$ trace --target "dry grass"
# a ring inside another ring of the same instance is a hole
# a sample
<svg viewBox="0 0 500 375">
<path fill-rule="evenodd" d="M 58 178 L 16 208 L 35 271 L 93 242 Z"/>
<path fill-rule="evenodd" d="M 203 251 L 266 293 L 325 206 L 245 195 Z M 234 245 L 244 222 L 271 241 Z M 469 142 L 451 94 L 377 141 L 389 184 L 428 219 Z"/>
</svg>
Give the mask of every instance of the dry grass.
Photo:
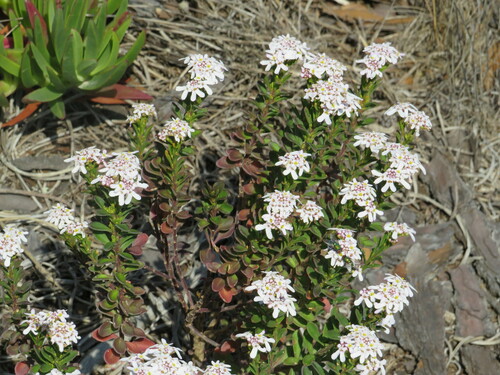
<svg viewBox="0 0 500 375">
<path fill-rule="evenodd" d="M 235 0 L 165 1 L 155 9 L 148 0 L 131 2 L 137 14 L 132 32 L 126 37 L 131 44 L 138 29 L 147 28 L 148 42 L 132 70 L 135 82 L 156 98 L 155 102 L 163 119 L 169 118 L 174 86 L 183 80 L 186 72 L 179 59 L 191 53 L 199 52 L 213 55 L 224 61 L 229 70 L 226 80 L 207 101 L 209 114 L 199 126 L 205 131 L 197 141 L 204 154 L 195 166 L 200 177 L 210 177 L 210 164 L 223 153 L 229 142 L 230 132 L 243 125 L 261 68 L 259 64 L 268 43 L 274 36 L 288 33 L 308 43 L 312 50 L 326 53 L 350 67 L 349 77 L 354 81 L 360 68 L 353 63 L 361 56 L 363 47 L 372 42 L 389 41 L 408 56 L 385 76 L 381 94 L 377 98 L 384 109 L 396 101 L 410 101 L 431 115 L 434 126 L 433 133 L 422 138 L 419 151 L 424 160 L 429 159 L 432 150 L 438 148 L 447 153 L 463 179 L 470 185 L 484 213 L 494 220 L 500 217 L 499 164 L 499 87 L 500 42 L 498 4 L 496 0 L 437 0 L 373 1 L 372 14 L 363 20 L 349 18 L 339 12 L 335 1 L 263 0 Z M 0 134 L 0 193 L 22 194 L 33 201 L 35 212 L 27 215 L 12 211 L 0 211 L 0 224 L 21 219 L 39 228 L 45 226 L 41 213 L 57 201 L 65 200 L 80 208 L 82 197 L 76 193 L 79 187 L 71 183 L 70 168 L 52 170 L 50 166 L 37 170 L 21 169 L 12 160 L 30 156 L 41 158 L 50 154 L 65 157 L 76 150 L 93 145 L 113 151 L 126 149 L 123 107 L 101 108 L 77 103 L 66 121 L 55 121 L 45 112 L 38 114 L 26 124 L 2 130 Z M 63 306 L 82 296 L 73 293 L 80 277 L 59 271 L 64 258 L 47 255 L 35 267 L 41 279 L 36 301 L 40 304 Z M 81 302 L 78 314 L 91 329 L 91 309 Z M 12 100 L 9 114 L 19 111 L 18 100 Z M 374 13 L 383 15 L 384 22 L 371 22 Z M 40 244 L 50 242 L 52 234 L 48 234 L 39 239 Z M 43 288 L 52 288 L 54 295 L 42 296 Z M 388 120 L 382 117 L 375 126 L 384 126 Z M 422 215 L 420 222 L 430 222 L 432 217 Z M 62 280 L 74 289 L 58 284 L 55 280 Z M 299 86 L 297 81 L 290 88 L 291 92 Z"/>
</svg>

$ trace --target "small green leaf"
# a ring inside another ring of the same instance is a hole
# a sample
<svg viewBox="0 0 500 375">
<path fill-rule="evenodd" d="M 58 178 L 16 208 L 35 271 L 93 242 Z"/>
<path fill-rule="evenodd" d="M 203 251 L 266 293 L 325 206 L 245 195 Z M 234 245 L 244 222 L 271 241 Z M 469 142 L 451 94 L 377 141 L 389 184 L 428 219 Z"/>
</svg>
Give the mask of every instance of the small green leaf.
<svg viewBox="0 0 500 375">
<path fill-rule="evenodd" d="M 317 326 L 313 322 L 309 322 L 308 324 L 307 322 L 306 330 L 311 336 L 314 340 L 319 340 L 321 334 Z"/>
<path fill-rule="evenodd" d="M 64 119 L 66 117 L 65 106 L 64 102 L 61 99 L 57 99 L 48 103 L 51 111 L 54 115 L 55 116 L 60 119 Z"/>
<path fill-rule="evenodd" d="M 103 232 L 107 232 L 112 233 L 112 230 L 106 225 L 100 222 L 96 221 L 90 223 L 90 228 L 95 231 Z"/>
</svg>

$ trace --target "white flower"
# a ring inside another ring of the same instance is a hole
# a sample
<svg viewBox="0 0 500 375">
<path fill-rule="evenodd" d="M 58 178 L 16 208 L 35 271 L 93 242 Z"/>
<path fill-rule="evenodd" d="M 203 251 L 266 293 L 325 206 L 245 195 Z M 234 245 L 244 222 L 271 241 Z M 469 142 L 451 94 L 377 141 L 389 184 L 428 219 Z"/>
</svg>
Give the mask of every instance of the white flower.
<svg viewBox="0 0 500 375">
<path fill-rule="evenodd" d="M 386 134 L 378 132 L 364 132 L 353 137 L 357 140 L 354 144 L 355 147 L 360 146 L 366 147 L 370 148 L 371 152 L 377 155 L 379 151 L 385 148 L 386 144 L 387 138 Z"/>
<path fill-rule="evenodd" d="M 277 214 L 264 214 L 261 219 L 265 220 L 263 224 L 257 224 L 254 228 L 258 231 L 265 230 L 266 235 L 269 239 L 273 239 L 272 230 L 277 230 L 281 231 L 283 235 L 286 235 L 287 231 L 292 231 L 293 227 L 285 218 Z"/>
<path fill-rule="evenodd" d="M 379 215 L 383 215 L 383 211 L 378 210 L 374 203 L 370 201 L 366 203 L 363 207 L 364 210 L 358 213 L 357 216 L 358 218 L 362 218 L 366 216 L 370 222 L 372 222 L 376 220 L 376 216 Z"/>
<path fill-rule="evenodd" d="M 300 208 L 295 211 L 300 214 L 300 218 L 305 224 L 310 223 L 315 220 L 319 220 L 320 218 L 324 217 L 321 207 L 314 202 L 309 200 L 300 207 Z"/>
<path fill-rule="evenodd" d="M 389 115 L 389 116 L 394 114 L 397 112 L 400 117 L 402 118 L 406 118 L 412 113 L 417 112 L 417 108 L 412 104 L 410 103 L 404 102 L 402 103 L 398 103 L 390 107 L 385 113 L 385 115 Z"/>
<path fill-rule="evenodd" d="M 305 89 L 304 99 L 310 100 L 312 101 L 317 100 L 320 102 L 323 113 L 317 119 L 318 122 L 326 122 L 329 126 L 332 122 L 330 116 L 340 116 L 345 115 L 350 118 L 352 112 L 357 114 L 357 110 L 361 108 L 360 102 L 362 101 L 362 98 L 356 96 L 348 91 L 348 85 L 341 82 L 341 81 L 331 78 L 327 80 L 320 80 L 312 85 L 311 87 Z"/>
<path fill-rule="evenodd" d="M 373 201 L 376 196 L 375 190 L 372 186 L 367 180 L 360 182 L 354 180 L 350 182 L 343 185 L 345 186 L 341 190 L 339 194 L 343 196 L 340 204 L 345 204 L 349 200 L 355 200 L 356 204 L 360 206 L 364 206 L 368 202 Z"/>
<path fill-rule="evenodd" d="M 420 129 L 423 129 L 428 131 L 432 129 L 432 124 L 429 117 L 424 112 L 420 111 L 416 111 L 408 115 L 404 120 L 406 124 L 410 125 L 410 129 L 415 129 L 415 135 L 418 136 L 420 135 Z"/>
<path fill-rule="evenodd" d="M 73 210 L 70 209 L 61 204 L 57 203 L 57 204 L 47 211 L 43 213 L 48 215 L 47 221 L 55 225 L 60 230 L 60 234 L 68 233 L 74 236 L 79 235 L 85 238 L 85 234 L 84 230 L 88 227 L 88 222 L 78 220 L 73 214 Z"/>
<path fill-rule="evenodd" d="M 359 358 L 359 362 L 362 364 L 371 359 L 377 359 L 377 356 L 382 356 L 382 352 L 383 346 L 380 342 L 375 333 L 368 328 L 360 325 L 350 325 L 346 327 L 350 332 L 346 335 L 340 337 L 340 342 L 337 346 L 337 351 L 332 354 L 332 359 L 335 360 L 340 357 L 341 362 L 345 362 L 346 360 L 345 354 L 348 353 L 352 359 Z"/>
<path fill-rule="evenodd" d="M 106 150 L 102 150 L 98 149 L 94 146 L 75 152 L 75 156 L 63 160 L 68 163 L 73 162 L 75 163 L 75 167 L 73 168 L 72 173 L 76 173 L 80 170 L 83 174 L 87 174 L 86 163 L 94 162 L 98 164 L 102 164 L 107 157 L 109 157 Z"/>
<path fill-rule="evenodd" d="M 404 179 L 411 178 L 409 174 L 400 169 L 389 168 L 384 173 L 374 170 L 371 171 L 373 175 L 377 177 L 373 183 L 378 184 L 385 182 L 386 184 L 382 187 L 381 191 L 385 192 L 390 189 L 393 193 L 397 191 L 395 184 L 398 183 L 402 185 L 407 189 L 411 189 L 411 185 Z"/>
<path fill-rule="evenodd" d="M 154 105 L 152 104 L 141 103 L 137 103 L 132 105 L 133 110 L 133 114 L 127 117 L 127 121 L 131 124 L 138 121 L 143 117 L 157 117 L 157 113 Z"/>
<path fill-rule="evenodd" d="M 186 138 L 191 138 L 191 134 L 196 130 L 190 127 L 188 122 L 177 118 L 172 118 L 172 120 L 166 122 L 162 129 L 158 135 L 159 139 L 165 142 L 168 136 L 174 137 L 174 138 L 178 143 Z"/>
<path fill-rule="evenodd" d="M 0 233 L 0 259 L 5 267 L 9 267 L 11 263 L 11 259 L 15 256 L 24 252 L 23 243 L 27 242 L 26 234 L 29 233 L 12 225 L 7 225 L 4 229 L 3 233 Z"/>
<path fill-rule="evenodd" d="M 301 60 L 308 54 L 307 50 L 309 49 L 306 44 L 287 34 L 287 36 L 283 35 L 273 38 L 269 46 L 269 50 L 266 51 L 266 56 L 267 60 L 263 60 L 259 63 L 266 66 L 265 70 L 268 71 L 274 66 L 276 66 L 273 74 L 279 74 L 280 70 L 288 71 L 287 61 Z"/>
<path fill-rule="evenodd" d="M 283 173 L 285 175 L 291 174 L 293 179 L 295 180 L 302 176 L 303 172 L 310 172 L 310 164 L 306 161 L 306 157 L 311 155 L 300 150 L 287 153 L 283 156 L 279 156 L 279 161 L 274 165 L 278 166 L 282 165 L 286 168 Z"/>
<path fill-rule="evenodd" d="M 393 314 L 397 313 L 403 310 L 405 305 L 409 305 L 409 301 L 408 298 L 412 297 L 414 288 L 405 280 L 399 276 L 387 274 L 384 283 L 366 288 L 362 289 L 360 292 L 360 297 L 354 302 L 356 306 L 363 303 L 368 307 L 374 309 L 376 314 L 384 313 L 385 317 L 381 320 L 380 325 L 387 331 L 395 322 Z"/>
<path fill-rule="evenodd" d="M 302 73 L 305 77 L 313 75 L 319 79 L 322 79 L 324 74 L 336 80 L 342 81 L 343 76 L 343 72 L 347 70 L 346 66 L 335 60 L 329 57 L 325 53 L 317 55 L 311 55 L 306 61 L 303 65 L 303 69 Z"/>
<path fill-rule="evenodd" d="M 122 179 L 115 183 L 110 185 L 111 190 L 108 195 L 111 197 L 117 196 L 119 200 L 119 205 L 122 206 L 128 204 L 132 201 L 132 197 L 140 201 L 141 197 L 136 190 L 141 190 L 149 186 L 145 183 L 141 183 L 139 179 L 130 180 Z"/>
<path fill-rule="evenodd" d="M 210 96 L 213 92 L 210 86 L 218 83 L 224 81 L 224 71 L 227 70 L 222 62 L 206 55 L 198 54 L 194 54 L 182 59 L 187 64 L 190 69 L 191 80 L 187 82 L 185 86 L 180 86 L 176 87 L 176 91 L 182 91 L 181 100 L 185 100 L 190 93 L 190 101 L 195 101 L 196 97 L 205 98 L 205 93 Z"/>
<path fill-rule="evenodd" d="M 105 172 L 106 176 L 115 177 L 119 177 L 125 179 L 133 179 L 137 177 L 140 173 L 141 168 L 140 161 L 136 155 L 137 151 L 127 152 L 113 153 L 114 158 L 109 161 L 104 161 L 104 168 L 98 170 L 102 173 Z"/>
<path fill-rule="evenodd" d="M 265 272 L 266 276 L 261 280 L 256 280 L 249 286 L 244 289 L 247 291 L 257 290 L 258 296 L 254 298 L 254 301 L 265 303 L 268 307 L 273 309 L 273 317 L 277 318 L 280 312 L 284 312 L 288 315 L 295 316 L 296 312 L 294 302 L 297 300 L 288 294 L 288 291 L 294 292 L 295 291 L 291 286 L 291 281 L 286 279 L 276 272 L 271 271 Z"/>
<path fill-rule="evenodd" d="M 210 366 L 207 367 L 204 372 L 204 375 L 232 375 L 231 372 L 231 366 L 219 361 L 212 361 Z"/>
<path fill-rule="evenodd" d="M 410 227 L 405 223 L 401 223 L 399 224 L 395 222 L 387 222 L 384 226 L 384 230 L 388 232 L 392 232 L 392 233 L 391 237 L 393 242 L 397 241 L 398 237 L 401 236 L 410 236 L 414 242 L 415 240 L 415 234 L 416 234 L 415 230 Z"/>
<path fill-rule="evenodd" d="M 265 331 L 263 331 L 255 335 L 250 332 L 246 332 L 239 334 L 234 335 L 240 338 L 245 338 L 252 347 L 251 353 L 250 354 L 250 358 L 254 359 L 259 351 L 264 353 L 272 351 L 270 344 L 275 342 L 274 338 L 269 338 L 265 336 Z"/>
<path fill-rule="evenodd" d="M 404 54 L 400 53 L 393 47 L 388 43 L 384 43 L 378 44 L 374 43 L 364 48 L 363 52 L 364 51 L 366 55 L 363 59 L 356 61 L 366 64 L 366 70 L 361 71 L 361 75 L 366 75 L 368 79 L 372 79 L 376 76 L 382 77 L 382 73 L 380 69 L 389 63 L 396 64 L 400 58 L 404 56 Z"/>
<path fill-rule="evenodd" d="M 268 213 L 280 216 L 286 218 L 290 216 L 296 208 L 296 204 L 300 196 L 297 196 L 288 191 L 283 191 L 275 190 L 275 192 L 269 193 L 263 197 L 265 202 L 268 202 L 267 211 Z"/>
</svg>

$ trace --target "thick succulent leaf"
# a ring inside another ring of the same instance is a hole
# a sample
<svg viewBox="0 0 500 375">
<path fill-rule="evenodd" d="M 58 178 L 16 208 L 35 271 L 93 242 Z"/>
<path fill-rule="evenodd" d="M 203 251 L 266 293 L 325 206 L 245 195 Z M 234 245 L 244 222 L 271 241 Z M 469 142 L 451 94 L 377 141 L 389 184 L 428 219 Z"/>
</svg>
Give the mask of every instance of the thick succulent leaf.
<svg viewBox="0 0 500 375">
<path fill-rule="evenodd" d="M 63 92 L 67 90 L 68 89 L 68 85 L 64 82 L 59 72 L 55 70 L 52 66 L 47 66 L 47 74 L 49 78 L 50 85 L 54 86 L 54 88 L 58 91 Z"/>
<path fill-rule="evenodd" d="M 49 106 L 51 111 L 56 117 L 60 119 L 64 119 L 66 115 L 64 102 L 60 99 L 57 99 L 49 103 Z"/>
<path fill-rule="evenodd" d="M 24 101 L 37 102 L 50 102 L 55 100 L 61 97 L 64 93 L 57 91 L 54 87 L 46 86 L 48 87 L 43 87 L 33 91 L 27 95 L 23 99 Z"/>
<path fill-rule="evenodd" d="M 35 20 L 34 37 L 33 44 L 36 45 L 41 54 L 42 54 L 47 61 L 50 61 L 50 54 L 47 48 L 47 43 L 45 37 L 44 38 L 42 27 L 38 17 Z"/>
<path fill-rule="evenodd" d="M 127 9 L 128 5 L 128 1 L 122 0 L 108 0 L 107 5 L 107 13 L 109 14 L 113 14 L 115 13 L 119 15 L 125 11 Z"/>
<path fill-rule="evenodd" d="M 72 28 L 79 32 L 80 32 L 83 26 L 88 8 L 89 4 L 89 0 L 66 0 L 66 9 L 67 11 L 65 25 L 66 29 Z M 71 2 L 74 4 L 67 4 Z"/>
<path fill-rule="evenodd" d="M 18 77 L 20 73 L 20 65 L 17 63 L 11 60 L 4 55 L 0 55 L 0 69 L 3 70 L 12 75 Z"/>
<path fill-rule="evenodd" d="M 81 90 L 88 91 L 95 91 L 112 84 L 117 82 L 121 78 L 125 72 L 128 66 L 124 61 L 122 63 L 109 66 L 108 68 L 95 75 L 89 80 L 85 82 L 78 86 Z"/>
<path fill-rule="evenodd" d="M 40 12 L 37 8 L 32 2 L 28 0 L 26 3 L 26 8 L 32 29 L 34 29 L 34 43 L 46 45 L 48 41 L 48 33 L 47 26 L 44 19 Z"/>
<path fill-rule="evenodd" d="M 132 46 L 127 53 L 118 60 L 118 63 L 125 62 L 129 65 L 135 60 L 139 53 L 145 42 L 145 38 L 146 36 L 144 31 L 142 31 L 138 36 L 136 40 Z"/>
<path fill-rule="evenodd" d="M 24 87 L 28 88 L 32 87 L 36 85 L 43 80 L 43 77 L 40 73 L 38 68 L 32 62 L 29 51 L 32 46 L 28 46 L 25 51 L 22 57 L 21 62 L 20 75 L 21 81 Z"/>
<path fill-rule="evenodd" d="M 120 43 L 116 35 L 112 33 L 110 43 L 103 53 L 99 56 L 97 65 L 95 69 L 91 73 L 91 75 L 95 75 L 106 69 L 110 66 L 116 64 L 118 56 L 119 51 Z"/>
<path fill-rule="evenodd" d="M 95 59 L 83 59 L 80 63 L 77 68 L 77 73 L 80 81 L 84 81 L 90 78 L 90 72 L 94 69 L 97 64 L 97 60 Z"/>
<path fill-rule="evenodd" d="M 40 69 L 42 73 L 45 80 L 49 79 L 48 78 L 47 70 L 47 66 L 50 66 L 50 64 L 43 54 L 35 44 L 30 44 L 32 53 L 35 61 L 37 65 Z"/>
<path fill-rule="evenodd" d="M 80 35 L 77 31 L 73 29 L 70 36 L 69 41 L 69 45 L 67 50 L 63 57 L 61 67 L 63 80 L 71 84 L 71 85 L 75 85 L 80 82 L 78 75 L 78 66 L 82 60 L 83 48 L 83 43 Z"/>
<path fill-rule="evenodd" d="M 99 42 L 100 38 L 96 31 L 96 27 L 94 22 L 89 22 L 86 29 L 85 38 L 83 43 L 84 49 L 84 59 L 96 59 L 98 54 Z"/>
<path fill-rule="evenodd" d="M 64 13 L 61 8 L 57 8 L 54 15 L 54 19 L 52 25 L 52 31 L 51 33 L 52 43 L 57 61 L 61 63 L 64 54 L 68 44 L 69 40 L 67 33 L 64 27 Z"/>
<path fill-rule="evenodd" d="M 118 38 L 121 42 L 125 35 L 131 23 L 131 18 L 127 11 L 127 13 L 123 15 L 126 17 L 118 26 L 115 31 Z"/>
</svg>

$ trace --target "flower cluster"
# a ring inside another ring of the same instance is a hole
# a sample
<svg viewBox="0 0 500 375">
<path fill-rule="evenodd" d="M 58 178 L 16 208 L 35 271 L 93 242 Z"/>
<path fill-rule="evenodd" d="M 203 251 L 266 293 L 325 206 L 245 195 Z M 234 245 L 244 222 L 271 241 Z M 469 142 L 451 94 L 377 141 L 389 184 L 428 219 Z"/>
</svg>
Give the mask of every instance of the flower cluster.
<svg viewBox="0 0 500 375">
<path fill-rule="evenodd" d="M 338 81 L 342 81 L 343 76 L 343 72 L 347 70 L 346 66 L 335 60 L 323 53 L 318 55 L 310 55 L 308 59 L 304 63 L 302 68 L 301 77 L 307 79 L 313 76 L 321 80 L 325 74 L 329 77 L 333 79 Z"/>
<path fill-rule="evenodd" d="M 88 222 L 78 220 L 74 215 L 72 210 L 61 204 L 57 203 L 56 205 L 52 206 L 52 208 L 43 214 L 48 215 L 47 220 L 48 222 L 53 224 L 60 230 L 60 234 L 67 233 L 74 236 L 79 235 L 85 238 L 85 230 L 88 226 Z"/>
<path fill-rule="evenodd" d="M 133 198 L 139 200 L 142 198 L 137 192 L 149 186 L 145 183 L 141 182 L 141 167 L 139 159 L 134 154 L 137 152 L 121 152 L 119 153 L 113 153 L 114 158 L 103 162 L 103 168 L 99 169 L 99 172 L 104 173 L 91 181 L 91 184 L 99 183 L 104 186 L 110 188 L 109 196 L 114 197 L 118 197 L 119 205 L 129 204 Z"/>
<path fill-rule="evenodd" d="M 399 52 L 389 43 L 382 43 L 380 44 L 374 43 L 364 48 L 363 52 L 366 54 L 364 58 L 356 61 L 356 62 L 365 64 L 366 68 L 359 73 L 366 76 L 368 79 L 372 79 L 377 76 L 382 77 L 382 73 L 381 69 L 389 63 L 396 64 L 400 58 L 401 58 L 405 55 Z"/>
<path fill-rule="evenodd" d="M 390 108 L 384 113 L 387 115 L 392 115 L 397 112 L 398 114 L 410 128 L 415 130 L 415 135 L 419 137 L 421 129 L 428 131 L 432 129 L 432 124 L 429 117 L 422 111 L 418 111 L 416 107 L 409 103 L 398 103 Z"/>
<path fill-rule="evenodd" d="M 340 337 L 340 342 L 337 346 L 337 351 L 332 354 L 331 358 L 335 361 L 338 357 L 341 362 L 345 362 L 347 352 L 351 358 L 354 359 L 358 358 L 359 364 L 355 369 L 362 374 L 368 374 L 370 368 L 377 368 L 385 374 L 385 360 L 379 360 L 377 357 L 382 355 L 383 346 L 374 332 L 368 328 L 360 325 L 350 325 L 345 328 L 349 330 L 348 334 Z"/>
<path fill-rule="evenodd" d="M 157 136 L 161 141 L 165 142 L 168 137 L 174 137 L 176 142 L 180 142 L 186 138 L 191 138 L 191 134 L 196 130 L 190 127 L 188 122 L 180 119 L 181 118 L 171 118 L 173 120 L 167 121 Z"/>
<path fill-rule="evenodd" d="M 41 333 L 47 333 L 51 343 L 57 345 L 60 352 L 63 352 L 65 347 L 77 342 L 80 337 L 77 332 L 75 324 L 67 321 L 68 316 L 66 310 L 46 311 L 43 310 L 36 312 L 33 308 L 30 313 L 26 313 L 28 319 L 21 322 L 21 325 L 26 324 L 28 325 L 23 331 L 24 336 L 30 333 L 37 335 Z"/>
<path fill-rule="evenodd" d="M 385 282 L 375 286 L 370 286 L 361 290 L 359 298 L 353 303 L 356 305 L 363 303 L 370 308 L 374 307 L 376 315 L 381 313 L 385 314 L 384 318 L 381 320 L 380 325 L 385 328 L 387 334 L 389 332 L 389 328 L 395 324 L 394 314 L 403 310 L 405 305 L 409 305 L 409 301 L 408 298 L 413 296 L 413 290 L 415 290 L 408 282 L 399 276 L 387 274 L 385 278 Z"/>
<path fill-rule="evenodd" d="M 145 375 L 149 374 L 168 375 L 197 375 L 201 374 L 222 375 L 231 375 L 231 370 L 230 366 L 218 361 L 207 367 L 205 371 L 196 366 L 191 362 L 182 361 L 181 350 L 168 343 L 163 338 L 160 344 L 154 345 L 146 349 L 145 353 L 134 354 L 129 357 L 121 360 L 128 363 L 127 369 L 131 375 Z"/>
<path fill-rule="evenodd" d="M 250 354 L 250 358 L 254 359 L 259 351 L 264 353 L 272 351 L 270 344 L 275 342 L 274 338 L 269 338 L 265 336 L 265 331 L 263 331 L 254 335 L 250 332 L 246 332 L 239 334 L 234 335 L 237 337 L 246 339 L 248 343 L 253 347 Z"/>
<path fill-rule="evenodd" d="M 266 51 L 266 60 L 261 60 L 260 65 L 266 65 L 265 71 L 269 71 L 275 65 L 274 74 L 279 74 L 280 70 L 288 71 L 287 61 L 291 61 L 301 60 L 308 55 L 308 51 L 309 49 L 306 44 L 287 34 L 287 36 L 283 35 L 273 38 L 269 46 L 269 50 Z"/>
<path fill-rule="evenodd" d="M 310 172 L 310 166 L 306 159 L 307 156 L 311 156 L 311 154 L 306 153 L 301 150 L 298 151 L 288 152 L 283 156 L 279 156 L 279 161 L 274 165 L 279 166 L 281 165 L 285 167 L 283 174 L 286 175 L 291 174 L 292 178 L 295 180 L 302 176 L 303 172 Z"/>
<path fill-rule="evenodd" d="M 350 93 L 348 85 L 334 78 L 330 78 L 327 80 L 321 80 L 306 88 L 304 98 L 312 101 L 317 100 L 319 101 L 323 112 L 317 119 L 318 122 L 325 122 L 330 126 L 332 122 L 330 116 L 340 116 L 345 115 L 350 118 L 352 111 L 357 115 L 357 110 L 361 108 L 360 102 L 363 100 L 354 94 Z"/>
<path fill-rule="evenodd" d="M 353 145 L 356 147 L 360 146 L 369 148 L 373 154 L 378 154 L 380 150 L 384 150 L 387 142 L 387 135 L 383 133 L 377 132 L 364 132 L 353 137 L 357 140 Z"/>
<path fill-rule="evenodd" d="M 330 259 L 331 265 L 333 267 L 346 267 L 351 273 L 353 277 L 357 277 L 361 280 L 363 280 L 361 264 L 362 257 L 362 253 L 358 246 L 357 242 L 354 236 L 355 231 L 341 228 L 330 228 L 336 231 L 338 240 L 327 242 L 327 254 L 325 255 L 325 259 Z"/>
<path fill-rule="evenodd" d="M 28 232 L 22 230 L 12 225 L 9 225 L 4 228 L 3 233 L 0 233 L 0 259 L 5 267 L 10 267 L 11 259 L 15 256 L 22 253 L 24 250 L 21 244 L 27 242 L 26 234 L 28 234 Z"/>
<path fill-rule="evenodd" d="M 86 167 L 87 163 L 91 163 L 93 162 L 99 165 L 103 164 L 105 159 L 109 157 L 106 150 L 102 150 L 98 149 L 94 146 L 92 146 L 75 152 L 75 156 L 63 160 L 67 163 L 74 162 L 75 165 L 71 173 L 78 173 L 80 170 L 82 174 L 87 174 L 88 172 Z"/>
<path fill-rule="evenodd" d="M 364 209 L 364 210 L 358 213 L 356 217 L 361 218 L 367 216 L 369 221 L 371 222 L 375 221 L 377 215 L 381 215 L 384 213 L 377 209 L 375 205 L 376 192 L 372 185 L 368 183 L 368 179 L 361 182 L 354 180 L 344 185 L 344 188 L 339 192 L 343 197 L 340 204 L 344 204 L 350 200 L 354 200 L 356 204 Z"/>
<path fill-rule="evenodd" d="M 264 196 L 264 201 L 268 202 L 267 213 L 261 216 L 265 223 L 256 225 L 255 227 L 256 231 L 265 230 L 266 234 L 269 239 L 273 238 L 272 233 L 272 229 L 281 231 L 285 235 L 289 231 L 293 230 L 293 227 L 287 219 L 295 212 L 299 214 L 302 221 L 306 223 L 310 223 L 314 220 L 319 220 L 323 215 L 322 208 L 312 201 L 307 201 L 296 210 L 299 197 L 287 191 L 276 191 L 268 194 Z"/>
<path fill-rule="evenodd" d="M 410 236 L 414 242 L 415 240 L 415 230 L 410 227 L 405 223 L 388 222 L 384 224 L 384 230 L 388 232 L 392 232 L 391 238 L 392 242 L 397 242 L 398 237 L 401 236 Z"/>
<path fill-rule="evenodd" d="M 221 61 L 207 55 L 198 54 L 194 54 L 181 59 L 189 68 L 191 80 L 187 82 L 185 86 L 180 86 L 176 87 L 176 91 L 182 91 L 181 99 L 185 100 L 190 93 L 190 100 L 195 101 L 197 97 L 204 98 L 206 94 L 210 96 L 213 92 L 210 86 L 214 85 L 224 80 L 224 73 L 227 69 Z"/>
<path fill-rule="evenodd" d="M 257 290 L 258 296 L 254 298 L 254 302 L 261 302 L 273 309 L 273 318 L 277 318 L 280 312 L 286 313 L 288 315 L 295 316 L 296 312 L 294 302 L 297 300 L 288 294 L 288 291 L 295 292 L 291 285 L 291 280 L 287 280 L 277 272 L 270 271 L 264 273 L 266 274 L 263 279 L 254 281 L 251 285 L 245 288 L 246 291 L 250 291 Z"/>
<path fill-rule="evenodd" d="M 300 208 L 295 211 L 300 214 L 300 219 L 306 224 L 310 223 L 315 220 L 319 220 L 320 218 L 324 217 L 324 215 L 320 206 L 314 202 L 309 200 L 307 200 Z"/>
<path fill-rule="evenodd" d="M 136 104 L 132 105 L 133 110 L 133 114 L 127 117 L 127 121 L 131 124 L 138 122 L 141 118 L 146 117 L 146 118 L 153 117 L 157 117 L 157 113 L 154 105 L 152 104 L 140 103 Z"/>
</svg>

